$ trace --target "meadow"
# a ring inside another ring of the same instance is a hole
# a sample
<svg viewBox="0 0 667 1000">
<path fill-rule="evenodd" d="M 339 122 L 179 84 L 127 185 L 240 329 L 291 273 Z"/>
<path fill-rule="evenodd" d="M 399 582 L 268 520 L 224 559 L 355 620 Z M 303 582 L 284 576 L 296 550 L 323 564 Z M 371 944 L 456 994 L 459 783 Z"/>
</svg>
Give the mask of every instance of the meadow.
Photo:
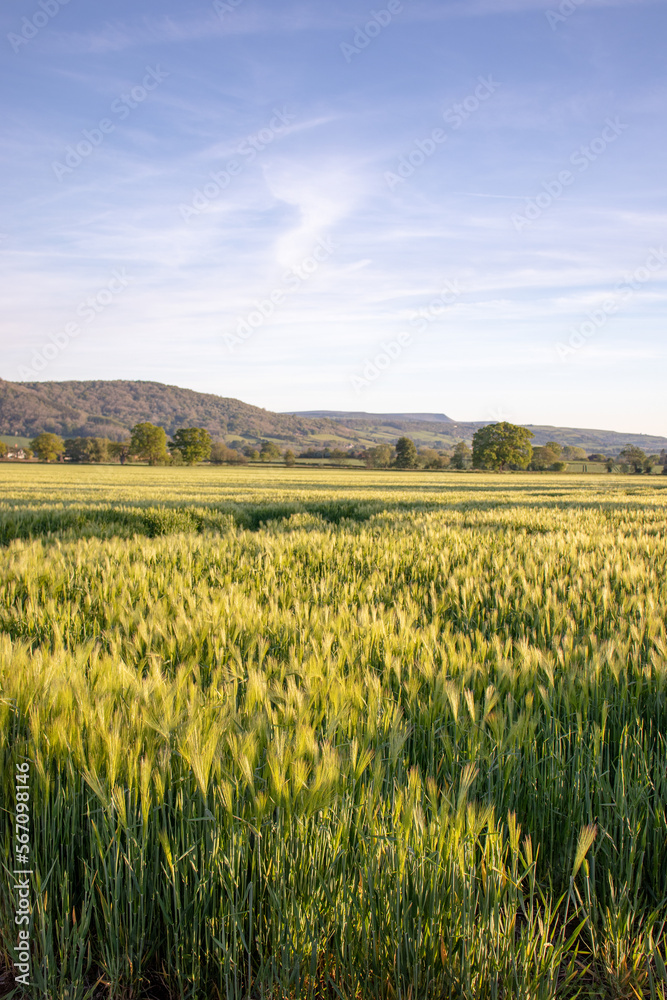
<svg viewBox="0 0 667 1000">
<path fill-rule="evenodd" d="M 4 466 L 0 466 L 0 719 L 2 731 L 0 838 L 5 873 L 0 883 L 0 959 L 8 972 L 17 935 L 12 875 L 16 769 L 30 764 L 31 986 L 15 995 L 52 1000 L 327 997 L 336 1000 L 542 1000 L 580 997 L 667 998 L 667 478 L 378 472 L 314 469 Z"/>
</svg>

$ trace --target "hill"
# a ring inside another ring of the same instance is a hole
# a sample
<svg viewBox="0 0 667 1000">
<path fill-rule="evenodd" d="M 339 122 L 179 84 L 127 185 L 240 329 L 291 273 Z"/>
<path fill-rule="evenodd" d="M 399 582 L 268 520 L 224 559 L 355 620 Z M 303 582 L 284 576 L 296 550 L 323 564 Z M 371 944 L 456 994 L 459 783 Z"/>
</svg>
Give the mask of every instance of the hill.
<svg viewBox="0 0 667 1000">
<path fill-rule="evenodd" d="M 0 433 L 31 437 L 42 431 L 49 431 L 64 436 L 105 436 L 117 441 L 127 438 L 131 427 L 139 422 L 148 421 L 164 427 L 168 434 L 173 434 L 180 426 L 204 426 L 216 439 L 235 437 L 253 440 L 267 437 L 290 442 L 306 440 L 317 432 L 328 431 L 332 438 L 340 437 L 333 422 L 274 413 L 233 399 L 154 382 L 116 380 L 14 383 L 0 380 Z"/>
<path fill-rule="evenodd" d="M 111 380 L 17 383 L 0 380 L 0 434 L 31 438 L 43 430 L 66 436 L 102 436 L 117 440 L 127 439 L 132 426 L 141 421 L 149 421 L 164 427 L 169 435 L 184 426 L 203 426 L 217 440 L 252 442 L 268 439 L 300 448 L 311 446 L 365 447 L 379 443 L 393 443 L 403 434 L 410 436 L 418 445 L 447 448 L 462 440 L 470 441 L 476 429 L 490 422 L 457 422 L 442 413 L 396 413 L 380 414 L 324 410 L 277 413 L 230 398 L 148 381 Z M 667 438 L 607 431 L 530 425 L 536 445 L 553 440 L 609 455 L 617 453 L 627 443 L 635 444 L 651 454 L 667 448 Z"/>
<path fill-rule="evenodd" d="M 451 446 L 462 440 L 470 441 L 475 431 L 492 421 L 458 422 L 443 414 L 419 414 L 409 413 L 381 414 L 335 411 L 291 411 L 294 415 L 306 418 L 326 417 L 349 430 L 384 443 L 395 440 L 398 435 L 404 434 L 410 436 L 420 445 L 441 446 Z M 550 441 L 555 441 L 563 445 L 580 446 L 589 452 L 597 452 L 607 455 L 615 455 L 627 444 L 633 444 L 649 453 L 658 453 L 667 448 L 667 437 L 594 429 L 568 428 L 531 424 L 526 426 L 534 433 L 533 445 L 543 445 Z"/>
</svg>

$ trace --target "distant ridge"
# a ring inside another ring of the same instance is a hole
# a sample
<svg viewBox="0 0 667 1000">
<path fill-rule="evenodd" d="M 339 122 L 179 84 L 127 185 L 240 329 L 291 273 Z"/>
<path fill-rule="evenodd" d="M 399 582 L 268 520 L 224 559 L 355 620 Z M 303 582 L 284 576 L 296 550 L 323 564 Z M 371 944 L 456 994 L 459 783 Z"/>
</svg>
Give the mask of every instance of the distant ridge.
<svg viewBox="0 0 667 1000">
<path fill-rule="evenodd" d="M 421 447 L 449 448 L 461 440 L 471 441 L 475 430 L 493 421 L 457 422 L 443 413 L 374 413 L 318 410 L 277 413 L 235 399 L 150 381 L 109 380 L 18 383 L 0 380 L 0 435 L 32 438 L 42 431 L 51 431 L 64 437 L 102 436 L 117 440 L 126 439 L 135 423 L 146 421 L 161 425 L 170 436 L 180 427 L 197 426 L 206 428 L 217 441 L 253 443 L 266 439 L 301 449 L 331 447 L 359 449 L 381 443 L 394 443 L 400 435 L 408 435 Z M 667 438 L 610 431 L 530 425 L 536 445 L 552 440 L 585 448 L 589 453 L 616 454 L 626 444 L 634 444 L 651 454 L 667 449 Z"/>
<path fill-rule="evenodd" d="M 386 413 L 382 414 L 359 411 L 313 410 L 311 411 L 283 411 L 287 414 L 309 418 L 352 419 L 368 419 L 383 420 L 398 419 L 404 421 L 437 422 L 454 423 L 452 419 L 444 414 L 422 413 Z"/>
</svg>

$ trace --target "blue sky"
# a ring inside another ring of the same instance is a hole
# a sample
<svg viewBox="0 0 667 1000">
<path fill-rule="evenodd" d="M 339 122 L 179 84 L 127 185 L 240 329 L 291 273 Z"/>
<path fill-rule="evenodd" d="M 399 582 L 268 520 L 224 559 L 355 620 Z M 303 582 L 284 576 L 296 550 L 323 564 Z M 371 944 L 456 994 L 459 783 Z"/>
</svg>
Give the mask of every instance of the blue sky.
<svg viewBox="0 0 667 1000">
<path fill-rule="evenodd" d="M 2 8 L 0 57 L 4 103 L 1 171 L 2 377 L 13 380 L 120 378 L 152 379 L 235 397 L 269 408 L 444 412 L 458 419 L 496 419 L 667 434 L 665 315 L 667 272 L 665 0 L 380 0 L 372 7 L 364 0 L 215 0 L 117 0 L 112 6 L 73 0 L 11 0 Z"/>
</svg>

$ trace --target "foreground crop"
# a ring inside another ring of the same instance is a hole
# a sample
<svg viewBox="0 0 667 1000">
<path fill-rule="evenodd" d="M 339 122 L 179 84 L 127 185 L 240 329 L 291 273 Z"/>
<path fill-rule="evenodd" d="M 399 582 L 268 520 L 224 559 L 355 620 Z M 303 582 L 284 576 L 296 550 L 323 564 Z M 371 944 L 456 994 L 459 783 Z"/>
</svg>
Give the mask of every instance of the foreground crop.
<svg viewBox="0 0 667 1000">
<path fill-rule="evenodd" d="M 529 998 L 666 996 L 665 934 L 667 871 L 667 540 L 667 496 L 657 489 L 634 495 L 513 495 L 506 480 L 502 500 L 480 476 L 470 494 L 408 496 L 374 490 L 352 496 L 272 495 L 260 502 L 238 492 L 216 503 L 211 496 L 161 497 L 152 506 L 74 498 L 61 508 L 35 496 L 0 513 L 0 530 L 10 531 L 0 580 L 3 800 L 13 806 L 15 765 L 25 754 L 31 761 L 35 997 L 264 996 Z M 8 882 L 0 895 L 0 929 L 6 959 L 16 939 Z M 8 812 L 1 815 L 0 836 L 6 859 L 14 852 Z"/>
</svg>

